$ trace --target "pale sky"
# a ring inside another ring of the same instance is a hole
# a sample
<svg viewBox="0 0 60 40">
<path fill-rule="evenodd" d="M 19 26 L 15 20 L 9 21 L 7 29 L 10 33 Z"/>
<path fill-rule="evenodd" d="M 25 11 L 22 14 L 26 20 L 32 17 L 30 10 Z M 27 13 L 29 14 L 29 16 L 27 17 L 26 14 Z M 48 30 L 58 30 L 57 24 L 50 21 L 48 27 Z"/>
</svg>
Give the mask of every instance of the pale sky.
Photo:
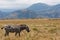
<svg viewBox="0 0 60 40">
<path fill-rule="evenodd" d="M 10 8 L 8 9 L 13 8 L 23 8 L 35 3 L 45 3 L 49 5 L 51 5 L 60 4 L 60 0 L 0 0 L 0 6 L 1 10 L 3 7 L 3 9 Z"/>
</svg>

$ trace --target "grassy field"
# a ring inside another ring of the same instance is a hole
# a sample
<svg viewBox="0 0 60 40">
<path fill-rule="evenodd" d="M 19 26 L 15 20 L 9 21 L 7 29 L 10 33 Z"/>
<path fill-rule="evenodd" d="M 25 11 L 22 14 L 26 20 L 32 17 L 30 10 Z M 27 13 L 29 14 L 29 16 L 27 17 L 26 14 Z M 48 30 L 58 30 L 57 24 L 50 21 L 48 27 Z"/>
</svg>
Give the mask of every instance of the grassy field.
<svg viewBox="0 0 60 40">
<path fill-rule="evenodd" d="M 20 24 L 24 24 L 28 25 L 31 31 L 28 33 L 24 30 L 25 31 L 21 32 L 21 36 L 19 37 L 20 36 L 15 36 L 14 33 L 10 33 L 8 37 L 7 35 L 5 38 L 4 34 L 4 30 L 2 30 L 0 29 L 0 40 L 60 40 L 60 19 L 20 19 L 22 20 L 18 19 L 19 20 L 16 19 L 14 20 L 0 20 L 0 28 L 3 27 L 3 25 L 7 25 L 5 24 L 9 25 L 7 24 L 13 25 Z"/>
</svg>

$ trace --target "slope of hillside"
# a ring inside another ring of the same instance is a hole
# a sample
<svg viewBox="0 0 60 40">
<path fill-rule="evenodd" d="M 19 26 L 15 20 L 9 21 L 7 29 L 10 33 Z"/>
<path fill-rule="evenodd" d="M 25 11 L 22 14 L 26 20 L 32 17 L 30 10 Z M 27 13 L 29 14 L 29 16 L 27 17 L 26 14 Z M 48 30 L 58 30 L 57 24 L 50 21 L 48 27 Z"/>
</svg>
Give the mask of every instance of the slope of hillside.
<svg viewBox="0 0 60 40">
<path fill-rule="evenodd" d="M 10 19 L 11 18 L 12 19 L 17 18 L 21 19 L 22 18 L 60 18 L 60 4 L 54 5 L 55 6 L 50 6 L 46 4 L 42 3 L 35 3 L 37 4 L 32 4 L 31 6 L 27 8 L 22 10 L 18 10 L 12 11 L 12 9 L 9 13 L 9 9 L 6 13 L 5 11 L 7 10 L 3 11 L 5 10 L 1 11 L 0 12 L 0 19 L 5 19 L 3 18 L 7 19 L 6 18 Z"/>
<path fill-rule="evenodd" d="M 49 9 L 51 7 L 49 5 L 42 3 L 37 3 L 32 5 L 28 8 L 27 9 L 29 10 L 40 11 Z"/>
</svg>

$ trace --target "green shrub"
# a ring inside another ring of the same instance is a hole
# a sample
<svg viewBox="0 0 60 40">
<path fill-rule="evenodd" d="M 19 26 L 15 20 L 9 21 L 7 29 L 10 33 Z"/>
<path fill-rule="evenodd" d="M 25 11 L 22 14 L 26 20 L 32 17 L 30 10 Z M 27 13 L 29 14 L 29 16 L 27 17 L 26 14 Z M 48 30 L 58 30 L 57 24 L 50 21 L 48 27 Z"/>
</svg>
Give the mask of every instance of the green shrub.
<svg viewBox="0 0 60 40">
<path fill-rule="evenodd" d="M 38 31 L 38 29 L 37 28 L 33 28 L 34 31 Z"/>
</svg>

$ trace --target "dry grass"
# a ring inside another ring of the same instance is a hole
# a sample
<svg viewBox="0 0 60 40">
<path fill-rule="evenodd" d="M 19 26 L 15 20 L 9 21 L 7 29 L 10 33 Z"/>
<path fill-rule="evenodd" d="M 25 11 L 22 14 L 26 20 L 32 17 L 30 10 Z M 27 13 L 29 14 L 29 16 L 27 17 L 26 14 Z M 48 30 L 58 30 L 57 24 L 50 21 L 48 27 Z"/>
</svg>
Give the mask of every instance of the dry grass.
<svg viewBox="0 0 60 40">
<path fill-rule="evenodd" d="M 0 28 L 4 25 L 7 24 L 15 25 L 18 24 L 27 24 L 29 27 L 31 31 L 29 32 L 31 33 L 28 33 L 24 30 L 25 31 L 21 32 L 21 36 L 20 37 L 18 36 L 14 36 L 14 33 L 10 33 L 10 35 L 6 37 L 4 35 L 4 31 L 0 29 L 0 36 L 0 40 L 60 40 L 60 19 L 56 20 L 57 19 L 52 20 L 54 19 L 49 20 L 51 19 L 21 19 L 23 20 L 17 19 L 19 20 L 15 19 L 17 20 L 0 20 Z"/>
</svg>

